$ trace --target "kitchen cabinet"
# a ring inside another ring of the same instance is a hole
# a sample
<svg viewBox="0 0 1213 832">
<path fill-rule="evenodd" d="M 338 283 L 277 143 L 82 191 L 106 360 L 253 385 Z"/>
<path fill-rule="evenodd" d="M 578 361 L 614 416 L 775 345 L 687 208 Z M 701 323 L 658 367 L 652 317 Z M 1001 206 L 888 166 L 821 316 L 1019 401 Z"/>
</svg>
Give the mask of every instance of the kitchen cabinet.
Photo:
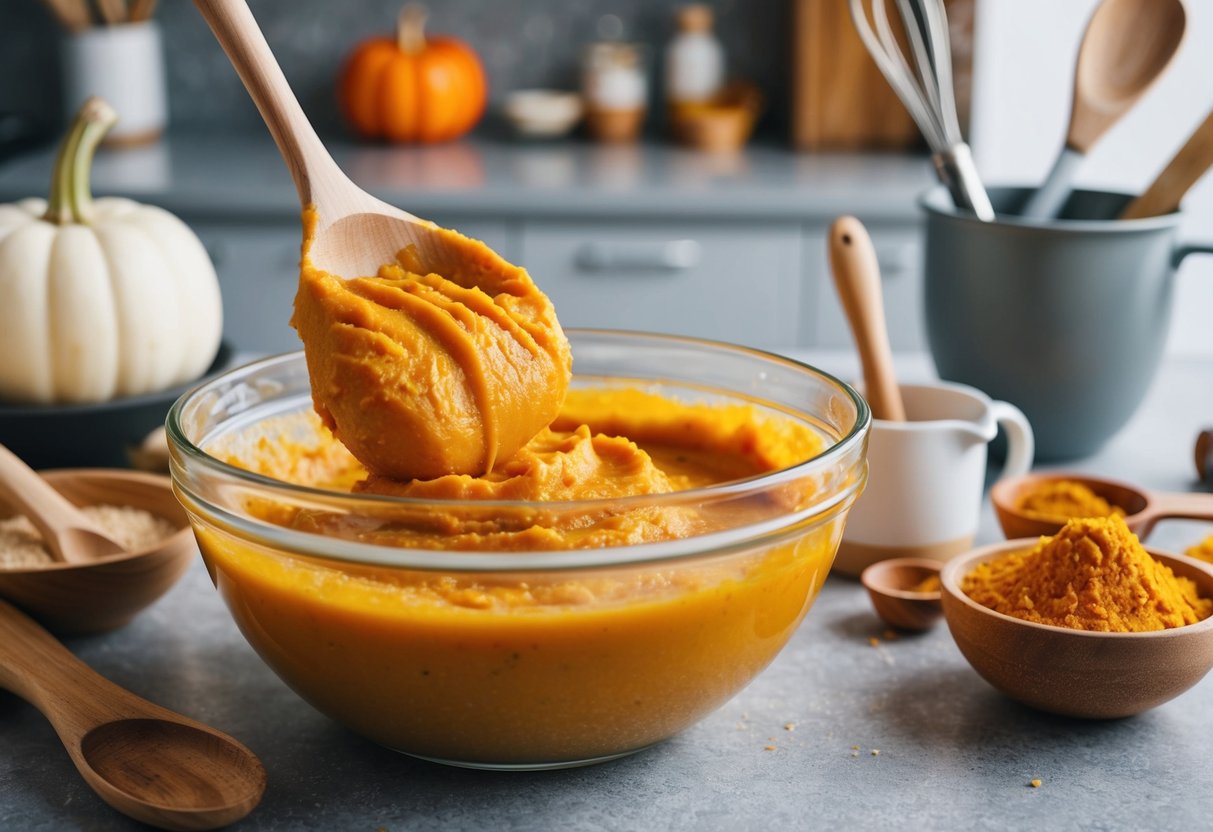
<svg viewBox="0 0 1213 832">
<path fill-rule="evenodd" d="M 780 349 L 851 345 L 830 279 L 824 250 L 828 225 L 841 213 L 855 214 L 869 226 L 882 260 L 894 347 L 921 347 L 916 196 L 933 182 L 928 159 L 908 155 L 801 154 L 755 143 L 738 154 L 705 154 L 653 142 L 611 147 L 576 141 L 540 144 L 473 139 L 438 146 L 400 147 L 333 141 L 328 144 L 344 171 L 378 198 L 486 242 L 510 261 L 525 265 L 555 302 L 565 325 L 656 330 Z M 165 207 L 193 227 L 214 257 L 224 298 L 225 336 L 238 350 L 275 353 L 299 348 L 288 322 L 297 278 L 299 209 L 290 178 L 267 134 L 174 135 L 146 148 L 98 153 L 91 182 L 97 195 L 119 194 Z M 43 192 L 55 149 L 48 147 L 0 165 L 0 203 Z"/>
<path fill-rule="evenodd" d="M 525 222 L 521 231 L 520 260 L 554 302 L 564 326 L 639 329 L 716 339 L 763 347 L 800 344 L 804 305 L 802 301 L 802 237 L 796 224 L 741 225 L 701 222 L 618 223 L 581 221 L 572 223 Z"/>
</svg>

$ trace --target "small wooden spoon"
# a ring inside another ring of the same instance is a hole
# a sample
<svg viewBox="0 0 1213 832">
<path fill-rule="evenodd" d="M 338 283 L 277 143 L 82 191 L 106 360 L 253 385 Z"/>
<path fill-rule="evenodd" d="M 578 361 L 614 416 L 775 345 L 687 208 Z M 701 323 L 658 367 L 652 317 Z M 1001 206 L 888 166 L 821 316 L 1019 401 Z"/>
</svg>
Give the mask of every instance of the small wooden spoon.
<svg viewBox="0 0 1213 832">
<path fill-rule="evenodd" d="M 1186 13 L 1181 0 L 1103 0 L 1092 15 L 1082 41 L 1076 65 L 1071 116 L 1065 144 L 1043 185 L 1030 197 L 1021 212 L 1022 216 L 1035 219 L 1049 219 L 1057 216 L 1069 196 L 1071 180 L 1078 164 L 1108 129 L 1120 120 L 1164 71 L 1180 46 L 1186 26 Z"/>
<path fill-rule="evenodd" d="M 990 498 L 1003 531 L 1008 539 L 1055 535 L 1065 522 L 1026 515 L 1019 507 L 1024 495 L 1046 482 L 1062 480 L 1082 483 L 1096 494 L 1124 511 L 1126 526 L 1144 540 L 1158 521 L 1165 519 L 1213 520 L 1213 495 L 1202 493 L 1179 493 L 1153 492 L 1117 481 L 1070 473 L 1047 472 L 1003 479 L 993 485 L 990 492 Z"/>
<path fill-rule="evenodd" d="M 103 530 L 44 480 L 41 476 L 5 447 L 0 444 L 0 499 L 27 516 L 41 534 L 48 549 L 55 560 L 73 564 L 85 564 L 125 552 L 125 548 L 105 534 Z"/>
<path fill-rule="evenodd" d="M 317 214 L 316 236 L 309 255 L 314 266 L 337 276 L 349 278 L 376 274 L 381 265 L 395 261 L 398 251 L 415 244 L 417 256 L 427 269 L 443 274 L 458 274 L 462 259 L 434 224 L 392 206 L 366 193 L 345 176 L 322 144 L 297 101 L 244 0 L 195 0 L 195 3 L 237 71 L 276 142 L 292 176 L 302 207 L 314 206 Z"/>
<path fill-rule="evenodd" d="M 1120 219 L 1136 219 L 1168 214 L 1179 210 L 1180 203 L 1187 192 L 1206 172 L 1213 163 L 1213 112 L 1211 112 L 1143 194 L 1132 201 L 1120 215 Z"/>
<path fill-rule="evenodd" d="M 7 603 L 0 601 L 0 685 L 34 705 L 49 719 L 86 783 L 110 806 L 139 821 L 169 830 L 209 830 L 240 820 L 258 804 L 266 786 L 266 774 L 259 760 L 243 745 L 219 731 L 140 698 L 96 674 L 42 628 Z"/>
<path fill-rule="evenodd" d="M 904 407 L 893 369 L 891 349 L 888 338 L 881 291 L 879 265 L 870 237 L 860 221 L 852 216 L 844 216 L 833 222 L 829 235 L 829 248 L 831 268 L 838 293 L 852 330 L 863 368 L 865 391 L 874 418 L 890 421 L 906 421 Z"/>
</svg>

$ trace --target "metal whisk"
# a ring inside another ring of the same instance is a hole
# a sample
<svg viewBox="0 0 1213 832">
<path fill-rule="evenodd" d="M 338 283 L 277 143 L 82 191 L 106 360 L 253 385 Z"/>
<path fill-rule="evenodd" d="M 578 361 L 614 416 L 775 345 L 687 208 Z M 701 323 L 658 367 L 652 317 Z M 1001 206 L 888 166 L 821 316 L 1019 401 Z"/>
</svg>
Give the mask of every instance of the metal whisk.
<svg viewBox="0 0 1213 832">
<path fill-rule="evenodd" d="M 851 15 L 860 38 L 882 73 L 908 110 L 929 145 L 938 176 L 949 190 L 957 207 L 970 209 L 983 221 L 994 221 L 995 213 L 978 175 L 970 149 L 963 139 L 957 118 L 953 83 L 950 40 L 943 0 L 893 0 L 908 42 L 913 60 L 913 68 L 903 53 L 890 24 L 884 0 L 871 0 L 871 15 L 874 26 L 869 21 L 864 0 L 849 0 Z"/>
</svg>

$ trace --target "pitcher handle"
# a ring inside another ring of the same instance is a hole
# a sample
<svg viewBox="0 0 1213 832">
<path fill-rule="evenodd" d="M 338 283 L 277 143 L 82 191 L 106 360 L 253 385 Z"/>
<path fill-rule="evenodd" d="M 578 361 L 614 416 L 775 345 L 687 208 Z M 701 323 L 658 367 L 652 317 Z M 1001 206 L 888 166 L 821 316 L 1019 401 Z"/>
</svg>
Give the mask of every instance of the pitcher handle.
<svg viewBox="0 0 1213 832">
<path fill-rule="evenodd" d="M 992 414 L 999 425 L 1003 427 L 1007 437 L 1007 450 L 1004 465 L 998 479 L 1026 474 L 1031 468 L 1034 458 L 1035 443 L 1032 428 L 1024 413 L 1017 407 L 1005 401 L 992 401 Z"/>
<path fill-rule="evenodd" d="M 1175 249 L 1172 256 L 1172 268 L 1177 269 L 1185 258 L 1192 254 L 1213 254 L 1213 242 L 1184 242 L 1178 244 Z"/>
</svg>

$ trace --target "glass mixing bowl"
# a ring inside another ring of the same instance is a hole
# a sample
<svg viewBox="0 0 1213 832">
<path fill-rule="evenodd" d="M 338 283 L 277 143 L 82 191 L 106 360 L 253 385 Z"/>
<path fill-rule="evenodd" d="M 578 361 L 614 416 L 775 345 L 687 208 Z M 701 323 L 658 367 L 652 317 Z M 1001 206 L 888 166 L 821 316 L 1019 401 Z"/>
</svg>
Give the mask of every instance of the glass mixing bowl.
<svg viewBox="0 0 1213 832">
<path fill-rule="evenodd" d="M 680 400 L 747 404 L 809 426 L 827 446 L 819 456 L 783 470 L 703 488 L 609 500 L 535 503 L 408 499 L 292 485 L 227 463 L 231 447 L 275 447 L 316 438 L 303 353 L 272 357 L 232 371 L 184 395 L 169 412 L 168 428 L 174 489 L 190 517 L 209 573 L 244 636 L 271 668 L 312 705 L 355 731 L 390 748 L 434 761 L 485 768 L 549 768 L 607 760 L 664 740 L 710 713 L 752 680 L 781 650 L 816 597 L 835 556 L 846 514 L 865 483 L 869 409 L 855 390 L 821 371 L 785 358 L 719 343 L 636 333 L 573 330 L 574 386 L 632 386 Z M 607 523 L 618 513 L 684 511 L 705 522 L 693 536 L 659 542 L 554 551 L 458 551 L 395 547 L 366 542 L 368 533 L 419 522 L 465 529 L 490 519 L 505 525 Z M 306 513 L 309 523 L 283 523 Z"/>
</svg>

